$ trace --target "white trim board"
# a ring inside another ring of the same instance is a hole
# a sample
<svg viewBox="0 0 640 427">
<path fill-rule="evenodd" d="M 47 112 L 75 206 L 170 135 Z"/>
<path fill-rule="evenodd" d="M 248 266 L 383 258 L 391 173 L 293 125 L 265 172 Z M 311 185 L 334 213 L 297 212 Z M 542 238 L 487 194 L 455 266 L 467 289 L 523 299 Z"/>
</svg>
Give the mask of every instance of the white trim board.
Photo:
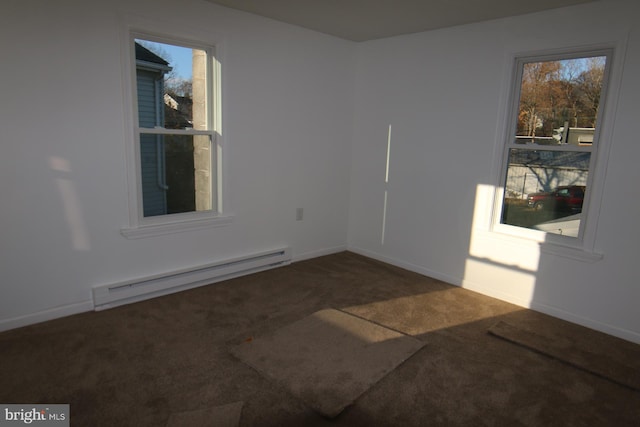
<svg viewBox="0 0 640 427">
<path fill-rule="evenodd" d="M 49 309 L 34 313 L 3 320 L 0 320 L 0 332 L 40 323 L 85 312 L 92 311 L 94 307 L 92 300 L 87 300 L 85 301 Z"/>
</svg>

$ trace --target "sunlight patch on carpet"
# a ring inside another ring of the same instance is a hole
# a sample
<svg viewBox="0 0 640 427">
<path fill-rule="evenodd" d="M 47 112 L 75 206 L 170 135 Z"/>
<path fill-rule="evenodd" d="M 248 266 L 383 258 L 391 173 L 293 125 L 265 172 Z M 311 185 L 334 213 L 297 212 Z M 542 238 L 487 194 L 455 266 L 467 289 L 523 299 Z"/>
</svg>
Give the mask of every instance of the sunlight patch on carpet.
<svg viewBox="0 0 640 427">
<path fill-rule="evenodd" d="M 463 289 L 448 285 L 436 290 L 432 290 L 426 293 L 387 299 L 343 308 L 343 311 L 388 327 L 412 336 L 422 335 L 440 330 L 452 328 L 500 315 L 522 310 L 520 307 L 515 307 Z"/>
<path fill-rule="evenodd" d="M 269 335 L 246 341 L 231 350 L 232 354 L 267 377 L 281 385 L 325 417 L 335 417 L 371 387 L 423 347 L 424 343 L 414 338 L 360 318 L 334 309 L 327 309 L 316 312 L 309 316 L 282 328 Z"/>
</svg>

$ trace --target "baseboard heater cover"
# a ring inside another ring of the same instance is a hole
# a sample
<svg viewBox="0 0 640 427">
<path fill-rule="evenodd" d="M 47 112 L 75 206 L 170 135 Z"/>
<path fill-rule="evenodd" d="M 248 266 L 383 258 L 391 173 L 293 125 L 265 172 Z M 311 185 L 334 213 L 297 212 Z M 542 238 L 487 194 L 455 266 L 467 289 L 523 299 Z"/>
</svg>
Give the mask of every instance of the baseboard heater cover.
<svg viewBox="0 0 640 427">
<path fill-rule="evenodd" d="M 291 248 L 285 247 L 272 250 L 198 266 L 110 284 L 93 287 L 93 295 L 94 309 L 97 311 L 197 287 L 289 264 L 291 260 Z"/>
</svg>

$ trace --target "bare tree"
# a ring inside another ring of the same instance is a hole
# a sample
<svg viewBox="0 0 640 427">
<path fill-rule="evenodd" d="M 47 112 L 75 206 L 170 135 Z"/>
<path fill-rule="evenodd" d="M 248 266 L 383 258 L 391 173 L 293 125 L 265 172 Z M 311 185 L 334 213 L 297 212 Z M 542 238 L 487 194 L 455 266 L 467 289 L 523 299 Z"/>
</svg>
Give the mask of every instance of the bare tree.
<svg viewBox="0 0 640 427">
<path fill-rule="evenodd" d="M 591 127 L 595 127 L 597 118 L 600 101 L 600 96 L 604 77 L 605 57 L 588 58 L 588 68 L 579 75 L 576 81 L 579 94 L 579 98 L 585 114 L 585 122 Z"/>
<path fill-rule="evenodd" d="M 560 69 L 560 62 L 556 61 L 542 62 L 528 63 L 524 64 L 520 98 L 519 124 L 518 129 L 519 133 L 535 138 L 537 129 L 543 127 L 545 119 L 552 115 L 554 99 L 558 98 L 554 95 L 552 82 L 557 81 Z"/>
<path fill-rule="evenodd" d="M 595 127 L 604 75 L 605 57 L 588 58 L 530 63 L 524 64 L 518 119 L 518 135 L 530 136 L 533 140 L 537 135 L 551 136 L 554 129 L 562 126 L 567 121 L 571 127 Z"/>
<path fill-rule="evenodd" d="M 173 95 L 184 97 L 192 97 L 192 81 L 190 80 L 178 78 L 173 78 L 175 79 L 168 80 L 165 85 L 165 89 L 168 94 Z"/>
</svg>

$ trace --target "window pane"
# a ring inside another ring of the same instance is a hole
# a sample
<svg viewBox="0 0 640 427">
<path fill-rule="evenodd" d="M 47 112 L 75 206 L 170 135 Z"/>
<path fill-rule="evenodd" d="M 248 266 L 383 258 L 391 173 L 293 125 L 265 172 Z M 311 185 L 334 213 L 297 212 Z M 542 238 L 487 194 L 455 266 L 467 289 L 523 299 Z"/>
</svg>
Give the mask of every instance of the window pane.
<svg viewBox="0 0 640 427">
<path fill-rule="evenodd" d="M 169 44 L 136 39 L 135 46 L 139 126 L 149 128 L 160 127 L 168 129 L 190 129 L 207 130 L 206 110 L 206 51 Z"/>
<path fill-rule="evenodd" d="M 143 128 L 173 130 L 209 130 L 207 84 L 207 55 L 204 50 L 141 39 L 134 39 L 138 114 L 138 126 L 143 129 L 140 133 L 140 166 L 143 208 L 143 216 L 147 217 L 170 214 L 212 210 L 211 135 L 157 134 L 145 132 Z"/>
<path fill-rule="evenodd" d="M 503 204 L 501 223 L 545 231 L 551 233 L 577 237 L 588 176 L 591 153 L 587 152 L 557 151 L 522 149 L 510 149 Z"/>
<path fill-rule="evenodd" d="M 140 134 L 141 171 L 143 200 L 143 212 L 145 217 L 188 212 L 211 210 L 211 156 L 210 152 L 211 140 L 210 136 Z"/>
<path fill-rule="evenodd" d="M 560 144 L 591 145 L 596 125 L 604 76 L 606 56 L 593 57 L 541 62 L 531 62 L 523 64 L 515 142 L 521 144 L 556 145 Z"/>
</svg>

